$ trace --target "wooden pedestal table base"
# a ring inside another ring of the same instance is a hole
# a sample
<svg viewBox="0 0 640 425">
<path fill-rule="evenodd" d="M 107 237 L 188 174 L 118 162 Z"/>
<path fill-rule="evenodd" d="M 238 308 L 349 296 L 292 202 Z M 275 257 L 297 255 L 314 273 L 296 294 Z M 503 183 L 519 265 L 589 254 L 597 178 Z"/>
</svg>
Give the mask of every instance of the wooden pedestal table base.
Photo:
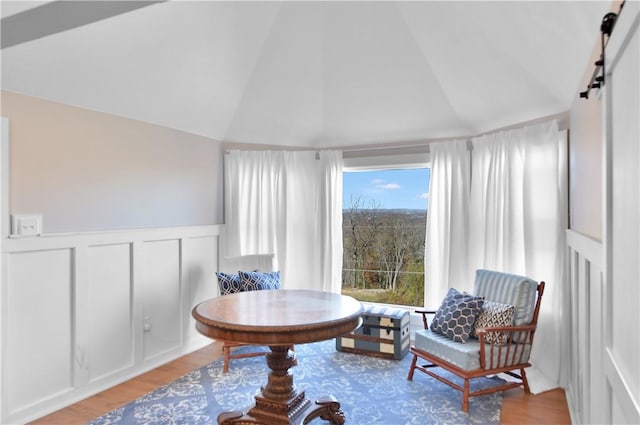
<svg viewBox="0 0 640 425">
<path fill-rule="evenodd" d="M 289 350 L 289 346 L 270 346 L 271 352 L 266 355 L 267 363 L 271 371 L 268 378 L 268 383 L 255 397 L 256 402 L 254 407 L 249 410 L 247 414 L 240 411 L 222 413 L 218 417 L 218 424 L 222 425 L 255 424 L 269 425 L 274 424 L 306 424 L 318 417 L 337 425 L 342 425 L 345 421 L 344 413 L 340 409 L 340 404 L 336 399 L 330 396 L 322 398 L 313 402 L 306 398 L 304 391 L 297 392 L 293 380 L 293 375 L 288 371 L 295 363 L 295 353 Z"/>
<path fill-rule="evenodd" d="M 305 425 L 317 417 L 337 425 L 345 424 L 345 416 L 338 401 L 330 396 L 313 401 L 306 399 L 304 391 L 296 391 L 293 374 L 289 369 L 294 366 L 296 354 L 289 349 L 292 345 L 327 340 L 351 332 L 362 323 L 361 314 L 362 308 L 359 302 L 348 296 L 318 291 L 298 290 L 275 290 L 242 292 L 212 299 L 198 304 L 191 313 L 196 320 L 196 328 L 200 333 L 215 339 L 245 344 L 266 345 L 271 348 L 265 359 L 270 370 L 267 383 L 255 397 L 255 405 L 247 412 L 238 411 L 221 413 L 218 417 L 218 425 L 260 424 L 265 425 Z"/>
</svg>

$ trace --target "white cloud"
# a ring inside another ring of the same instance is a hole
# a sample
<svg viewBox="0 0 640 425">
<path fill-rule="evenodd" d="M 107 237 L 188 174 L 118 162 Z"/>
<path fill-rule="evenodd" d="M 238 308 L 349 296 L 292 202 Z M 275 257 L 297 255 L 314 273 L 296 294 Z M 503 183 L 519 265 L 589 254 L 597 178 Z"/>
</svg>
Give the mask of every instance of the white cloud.
<svg viewBox="0 0 640 425">
<path fill-rule="evenodd" d="M 375 185 L 380 185 L 385 182 L 384 181 L 383 179 L 373 179 L 370 183 L 370 184 Z"/>
<path fill-rule="evenodd" d="M 389 190 L 393 190 L 400 189 L 401 187 L 399 184 L 395 183 L 390 183 L 386 184 L 380 184 L 376 186 L 377 188 Z"/>
<path fill-rule="evenodd" d="M 421 194 L 417 197 L 420 199 L 427 199 L 428 201 L 429 197 L 429 193 L 427 192 L 425 192 Z"/>
</svg>

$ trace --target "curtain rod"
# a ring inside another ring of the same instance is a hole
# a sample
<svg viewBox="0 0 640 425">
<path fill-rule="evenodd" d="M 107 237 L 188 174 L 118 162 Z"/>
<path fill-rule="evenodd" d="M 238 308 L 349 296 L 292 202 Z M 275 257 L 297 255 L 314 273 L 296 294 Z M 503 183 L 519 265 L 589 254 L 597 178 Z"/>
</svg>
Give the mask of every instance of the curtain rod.
<svg viewBox="0 0 640 425">
<path fill-rule="evenodd" d="M 469 140 L 473 138 L 504 131 L 521 128 L 528 126 L 542 123 L 556 119 L 558 122 L 558 130 L 567 130 L 569 127 L 569 111 L 565 112 L 559 113 L 539 118 L 516 124 L 495 129 L 477 134 L 473 136 L 468 137 Z"/>
<path fill-rule="evenodd" d="M 559 113 L 523 122 L 490 130 L 472 135 L 453 137 L 429 139 L 420 142 L 400 144 L 367 145 L 359 147 L 337 147 L 336 149 L 348 153 L 371 152 L 398 149 L 404 150 L 404 153 L 414 153 L 410 150 L 414 149 L 417 153 L 421 147 L 423 152 L 429 153 L 429 144 L 439 142 L 459 140 L 466 140 L 469 148 L 472 139 L 478 137 L 499 132 L 520 128 L 549 121 L 556 119 L 558 123 L 559 130 L 565 130 L 569 128 L 569 111 Z"/>
<path fill-rule="evenodd" d="M 393 142 L 381 144 L 356 146 L 346 146 L 328 147 L 320 149 L 291 148 L 286 146 L 266 145 L 250 145 L 251 149 L 262 150 L 281 150 L 286 149 L 300 151 L 315 151 L 317 155 L 321 150 L 338 150 L 343 152 L 343 156 L 348 157 L 354 157 L 364 153 L 369 153 L 376 155 L 393 154 L 393 151 L 400 151 L 395 154 L 429 153 L 430 149 L 429 145 L 432 143 L 459 140 L 467 141 L 467 147 L 471 150 L 471 141 L 473 138 L 504 131 L 520 128 L 553 120 L 554 119 L 558 120 L 558 126 L 559 130 L 565 130 L 569 128 L 569 111 L 555 114 L 483 132 L 473 135 L 427 139 L 419 141 L 400 143 L 394 144 Z M 235 147 L 224 151 L 225 155 L 229 154 L 230 150 L 239 149 Z"/>
</svg>

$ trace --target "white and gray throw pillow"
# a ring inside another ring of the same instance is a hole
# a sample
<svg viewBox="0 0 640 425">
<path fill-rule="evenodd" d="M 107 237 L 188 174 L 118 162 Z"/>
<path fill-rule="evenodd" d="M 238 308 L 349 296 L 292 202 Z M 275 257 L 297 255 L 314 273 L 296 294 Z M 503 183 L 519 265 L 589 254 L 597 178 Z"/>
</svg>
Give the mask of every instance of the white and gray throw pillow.
<svg viewBox="0 0 640 425">
<path fill-rule="evenodd" d="M 516 306 L 489 301 L 485 301 L 482 307 L 482 309 L 475 323 L 472 335 L 477 338 L 476 329 L 482 328 L 495 327 L 510 326 L 512 325 Z M 485 343 L 504 345 L 507 339 L 507 333 L 487 333 L 485 336 Z"/>
</svg>

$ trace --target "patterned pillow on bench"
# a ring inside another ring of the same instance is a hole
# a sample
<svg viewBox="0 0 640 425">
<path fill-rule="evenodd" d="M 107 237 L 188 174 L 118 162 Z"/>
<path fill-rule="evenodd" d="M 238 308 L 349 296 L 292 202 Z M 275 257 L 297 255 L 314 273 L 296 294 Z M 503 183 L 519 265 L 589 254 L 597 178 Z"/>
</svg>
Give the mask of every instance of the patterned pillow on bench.
<svg viewBox="0 0 640 425">
<path fill-rule="evenodd" d="M 239 274 L 243 291 L 264 290 L 273 290 L 280 289 L 280 272 L 278 271 L 262 273 L 260 272 L 246 272 L 240 271 Z"/>
</svg>

